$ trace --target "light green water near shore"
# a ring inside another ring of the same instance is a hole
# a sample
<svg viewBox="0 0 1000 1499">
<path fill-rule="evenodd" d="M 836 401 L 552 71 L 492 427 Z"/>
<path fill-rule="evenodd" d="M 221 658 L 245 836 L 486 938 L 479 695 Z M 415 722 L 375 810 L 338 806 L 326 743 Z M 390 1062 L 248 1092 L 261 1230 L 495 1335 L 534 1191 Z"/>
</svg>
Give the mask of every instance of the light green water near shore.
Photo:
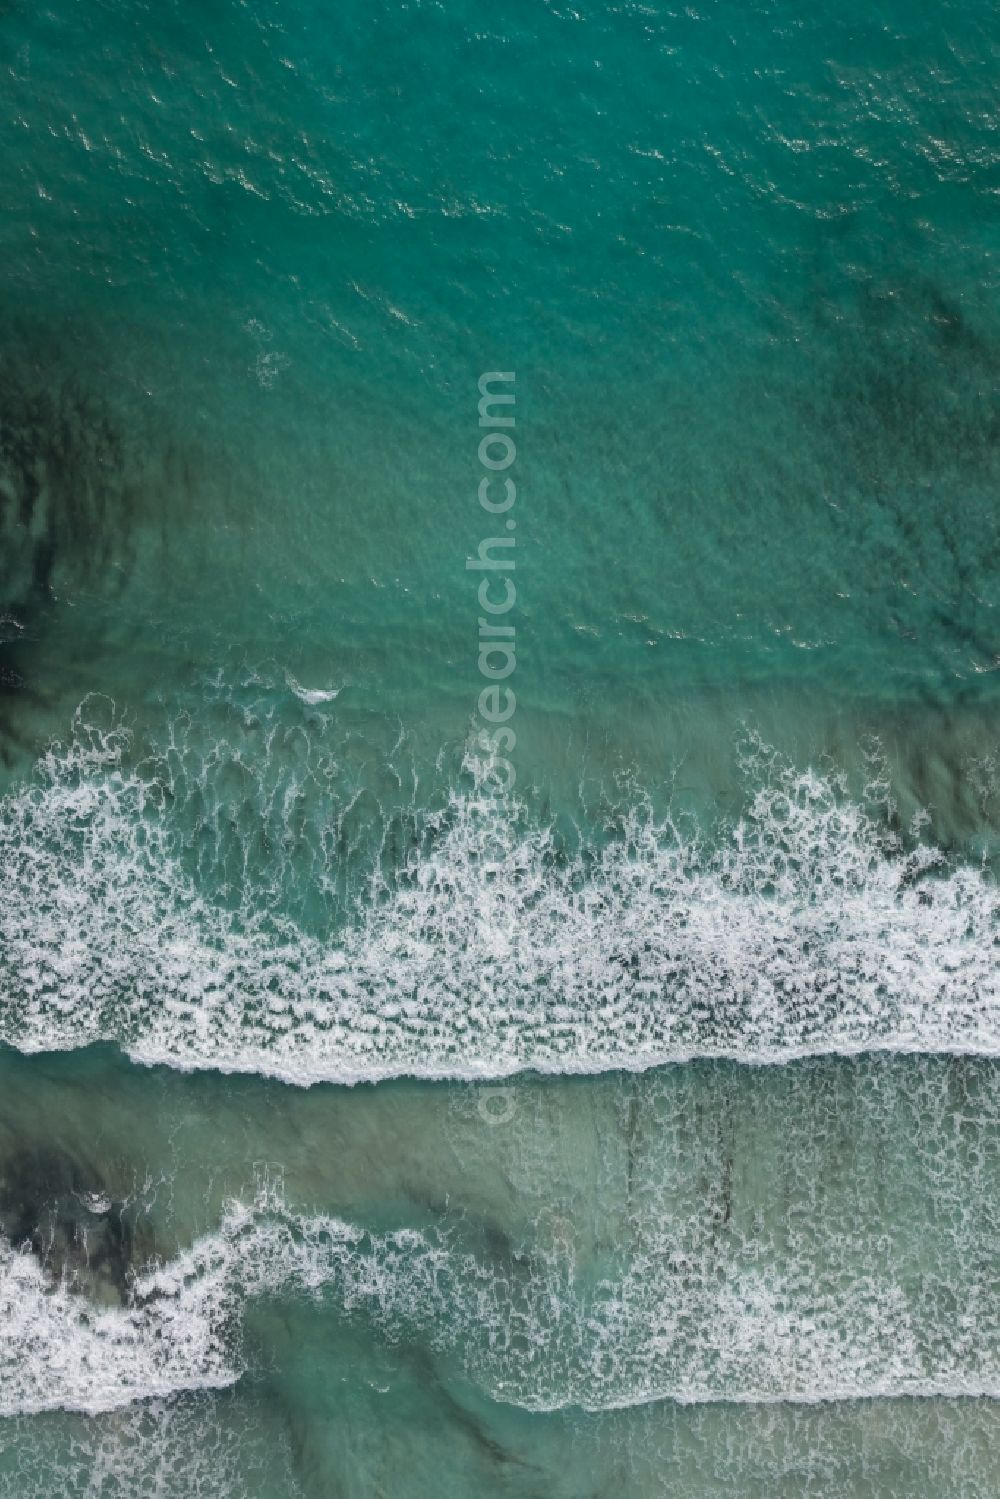
<svg viewBox="0 0 1000 1499">
<path fill-rule="evenodd" d="M 793 5 L 348 5 L 54 0 L 46 9 L 0 4 L 0 752 L 0 1495 L 391 1496 L 989 1496 L 997 1491 L 1000 978 L 997 965 L 998 675 L 996 15 L 988 5 L 846 5 L 829 18 Z M 489 796 L 469 765 L 479 697 L 477 576 L 465 567 L 489 535 L 516 536 L 515 796 Z M 515 371 L 516 534 L 477 505 L 480 374 Z"/>
</svg>

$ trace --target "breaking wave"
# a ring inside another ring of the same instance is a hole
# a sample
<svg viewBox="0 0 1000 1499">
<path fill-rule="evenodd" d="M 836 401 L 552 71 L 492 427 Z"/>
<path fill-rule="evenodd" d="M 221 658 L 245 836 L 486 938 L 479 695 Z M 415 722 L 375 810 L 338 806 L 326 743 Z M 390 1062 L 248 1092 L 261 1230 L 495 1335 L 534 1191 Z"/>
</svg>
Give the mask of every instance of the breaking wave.
<svg viewBox="0 0 1000 1499">
<path fill-rule="evenodd" d="M 0 1415 L 26 1414 L 61 1407 L 94 1413 L 173 1392 L 234 1384 L 242 1371 L 240 1320 L 247 1300 L 296 1294 L 331 1303 L 339 1315 L 364 1317 L 387 1338 L 418 1337 L 440 1355 L 458 1355 L 470 1376 L 494 1398 L 528 1409 L 554 1409 L 570 1404 L 601 1410 L 669 1398 L 682 1402 L 813 1401 L 881 1395 L 1000 1395 L 1000 1340 L 995 1297 L 970 1291 L 962 1307 L 905 1286 L 870 1252 L 860 1274 L 834 1256 L 824 1269 L 786 1259 L 769 1267 L 734 1245 L 694 1248 L 677 1225 L 663 1222 L 617 1276 L 595 1275 L 563 1243 L 493 1257 L 463 1245 L 458 1230 L 369 1232 L 333 1217 L 290 1212 L 278 1184 L 262 1179 L 251 1203 L 230 1202 L 220 1226 L 174 1260 L 136 1275 L 126 1306 L 98 1307 L 64 1281 L 55 1283 L 30 1255 L 4 1244 L 0 1261 Z M 842 1247 L 864 1256 L 861 1242 Z"/>
<path fill-rule="evenodd" d="M 739 819 L 711 841 L 637 801 L 612 835 L 565 851 L 552 829 L 473 791 L 453 794 L 444 811 L 426 814 L 428 835 L 390 880 L 376 871 L 351 921 L 325 940 L 248 897 L 233 910 L 203 894 L 178 855 L 168 789 L 128 767 L 129 735 L 120 726 L 99 731 L 78 721 L 71 743 L 44 754 L 31 782 L 10 793 L 0 807 L 0 931 L 5 971 L 0 1038 L 25 1051 L 72 1048 L 110 1039 L 141 1063 L 264 1073 L 298 1084 L 418 1077 L 500 1077 L 524 1069 L 575 1074 L 713 1056 L 763 1064 L 818 1054 L 876 1051 L 1000 1054 L 1000 897 L 988 871 L 952 862 L 920 839 L 903 840 L 828 776 L 785 768 L 768 772 Z"/>
</svg>

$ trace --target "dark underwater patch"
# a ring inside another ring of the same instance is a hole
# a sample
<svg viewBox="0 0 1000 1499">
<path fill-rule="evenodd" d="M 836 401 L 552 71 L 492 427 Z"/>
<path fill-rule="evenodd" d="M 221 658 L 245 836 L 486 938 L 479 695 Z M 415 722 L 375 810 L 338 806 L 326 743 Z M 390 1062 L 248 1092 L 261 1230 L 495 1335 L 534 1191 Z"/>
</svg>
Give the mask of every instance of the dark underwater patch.
<svg viewBox="0 0 1000 1499">
<path fill-rule="evenodd" d="M 994 508 L 983 508 L 981 490 L 994 482 L 1000 472 L 1000 413 L 996 400 L 1000 374 L 1000 341 L 975 325 L 967 311 L 945 289 L 925 279 L 864 287 L 838 338 L 839 352 L 829 382 L 819 384 L 819 402 L 806 405 L 807 421 L 817 426 L 834 492 L 859 495 L 889 514 L 902 561 L 922 560 L 932 548 L 950 568 L 953 581 L 960 584 L 1000 568 L 1000 533 Z M 970 547 L 968 514 L 957 507 L 956 481 L 976 491 L 975 519 L 983 522 Z"/>
<path fill-rule="evenodd" d="M 829 550 L 842 556 L 865 585 L 854 606 L 866 616 L 866 629 L 890 646 L 896 683 L 925 708 L 978 705 L 996 694 L 994 670 L 1000 658 L 1000 509 L 995 502 L 1000 475 L 1000 329 L 982 308 L 968 306 L 948 287 L 923 275 L 904 275 L 869 280 L 833 322 L 826 311 L 817 312 L 817 345 L 834 349 L 832 360 L 803 353 L 812 363 L 794 400 L 821 478 Z"/>
<path fill-rule="evenodd" d="M 844 550 L 862 560 L 861 573 L 880 587 L 881 612 L 872 618 L 893 639 L 895 656 L 909 689 L 891 714 L 886 739 L 896 763 L 894 779 L 905 825 L 916 808 L 934 811 L 934 843 L 947 854 L 966 855 L 962 842 L 998 825 L 983 751 L 993 741 L 1000 658 L 1000 413 L 1000 328 L 984 309 L 968 305 L 950 287 L 925 275 L 900 276 L 866 283 L 836 338 L 838 353 L 831 380 L 819 383 L 820 402 L 807 408 L 830 479 L 830 496 L 843 507 Z"/>
<path fill-rule="evenodd" d="M 100 1173 L 54 1148 L 26 1146 L 0 1163 L 0 1230 L 16 1248 L 28 1247 L 56 1279 L 66 1275 L 123 1302 L 127 1300 L 130 1278 L 138 1250 L 135 1229 L 126 1204 L 109 1196 Z"/>
<path fill-rule="evenodd" d="M 8 762 L 13 748 L 24 747 L 18 709 L 25 700 L 44 697 L 44 682 L 35 667 L 61 588 L 118 590 L 128 578 L 137 492 L 127 473 L 126 444 L 103 400 L 86 390 L 78 378 L 10 358 L 0 361 L 0 754 Z"/>
</svg>

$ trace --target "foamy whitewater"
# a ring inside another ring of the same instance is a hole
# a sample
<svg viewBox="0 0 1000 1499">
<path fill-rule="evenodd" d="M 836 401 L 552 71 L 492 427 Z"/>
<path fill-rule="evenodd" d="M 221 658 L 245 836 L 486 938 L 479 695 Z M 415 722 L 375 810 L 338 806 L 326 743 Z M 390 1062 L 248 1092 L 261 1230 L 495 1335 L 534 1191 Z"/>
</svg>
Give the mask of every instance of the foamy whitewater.
<svg viewBox="0 0 1000 1499">
<path fill-rule="evenodd" d="M 634 1244 L 621 1276 L 589 1277 L 567 1244 L 516 1254 L 507 1264 L 462 1249 L 458 1232 L 373 1234 L 329 1216 L 289 1212 L 275 1183 L 262 1180 L 249 1203 L 230 1202 L 218 1231 L 201 1238 L 175 1260 L 136 1275 L 125 1307 L 99 1309 L 65 1283 L 53 1284 L 32 1257 L 4 1245 L 0 1266 L 0 1413 L 14 1415 L 61 1407 L 96 1413 L 142 1398 L 233 1383 L 242 1371 L 239 1324 L 246 1301 L 292 1291 L 321 1298 L 331 1294 L 346 1315 L 361 1315 L 391 1341 L 417 1332 L 442 1354 L 459 1354 L 472 1377 L 496 1398 L 535 1411 L 574 1403 L 595 1410 L 670 1398 L 680 1401 L 813 1401 L 881 1395 L 1000 1395 L 996 1306 L 986 1287 L 965 1299 L 959 1312 L 911 1293 L 877 1269 L 878 1254 L 861 1239 L 845 1238 L 828 1265 L 811 1262 L 808 1252 L 769 1268 L 756 1264 L 753 1246 L 693 1239 L 664 1215 Z M 976 1234 L 959 1228 L 952 1245 L 960 1262 L 976 1251 Z"/>
<path fill-rule="evenodd" d="M 0 1038 L 25 1051 L 66 1049 L 110 1039 L 141 1062 L 259 1072 L 300 1084 L 419 1077 L 501 1077 L 526 1068 L 563 1073 L 646 1067 L 702 1056 L 763 1063 L 868 1050 L 1000 1054 L 1000 971 L 996 959 L 1000 896 L 984 870 L 948 863 L 936 848 L 889 833 L 833 781 L 812 772 L 777 771 L 754 794 L 746 814 L 713 843 L 637 807 L 613 841 L 558 854 L 550 829 L 530 825 L 522 812 L 473 793 L 454 794 L 444 814 L 427 815 L 431 843 L 392 881 L 375 876 L 363 914 L 327 942 L 248 902 L 231 912 L 200 895 L 172 850 L 169 799 L 162 785 L 125 768 L 128 733 L 78 726 L 75 740 L 44 755 L 32 781 L 5 799 L 0 810 L 0 937 L 7 957 Z"/>
</svg>

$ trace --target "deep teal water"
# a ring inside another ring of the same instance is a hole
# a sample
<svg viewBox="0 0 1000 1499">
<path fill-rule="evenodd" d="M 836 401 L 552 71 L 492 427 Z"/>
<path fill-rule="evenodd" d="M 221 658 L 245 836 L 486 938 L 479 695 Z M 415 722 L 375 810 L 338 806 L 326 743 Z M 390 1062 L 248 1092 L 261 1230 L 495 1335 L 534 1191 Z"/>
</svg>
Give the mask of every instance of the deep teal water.
<svg viewBox="0 0 1000 1499">
<path fill-rule="evenodd" d="M 997 13 L 984 3 L 613 5 L 92 0 L 8 3 L 0 22 L 0 1495 L 498 1495 L 992 1496 L 1000 1377 L 997 833 L 1000 828 Z M 516 539 L 515 791 L 506 800 L 476 777 L 480 577 L 465 565 L 488 536 Z M 513 371 L 515 529 L 479 507 L 479 378 Z"/>
</svg>

